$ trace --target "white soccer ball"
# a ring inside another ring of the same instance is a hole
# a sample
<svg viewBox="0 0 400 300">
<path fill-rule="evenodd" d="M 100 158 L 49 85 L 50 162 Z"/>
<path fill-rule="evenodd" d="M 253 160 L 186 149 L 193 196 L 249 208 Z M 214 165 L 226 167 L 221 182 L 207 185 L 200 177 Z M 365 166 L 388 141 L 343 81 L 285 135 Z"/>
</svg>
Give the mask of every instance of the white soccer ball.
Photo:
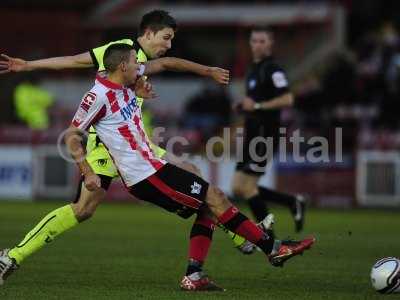
<svg viewBox="0 0 400 300">
<path fill-rule="evenodd" d="M 400 293 L 400 260 L 394 257 L 389 257 L 378 260 L 372 268 L 371 273 L 371 279 L 372 285 L 374 289 L 381 293 L 385 294 L 396 293 Z"/>
</svg>

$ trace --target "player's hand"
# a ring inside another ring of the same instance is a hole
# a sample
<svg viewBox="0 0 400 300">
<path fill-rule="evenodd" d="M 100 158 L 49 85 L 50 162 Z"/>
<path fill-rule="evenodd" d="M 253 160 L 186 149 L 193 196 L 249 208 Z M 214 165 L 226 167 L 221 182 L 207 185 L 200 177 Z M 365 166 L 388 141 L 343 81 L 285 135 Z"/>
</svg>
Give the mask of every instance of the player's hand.
<svg viewBox="0 0 400 300">
<path fill-rule="evenodd" d="M 212 67 L 210 71 L 210 77 L 211 77 L 217 82 L 221 84 L 225 84 L 225 85 L 229 83 L 230 77 L 229 71 L 221 68 L 216 67 Z"/>
<path fill-rule="evenodd" d="M 247 112 L 251 112 L 255 110 L 254 107 L 254 106 L 256 102 L 252 99 L 248 97 L 246 97 L 241 103 L 241 107 L 243 111 Z"/>
<path fill-rule="evenodd" d="M 24 60 L 23 59 L 10 57 L 4 54 L 1 54 L 0 67 L 0 74 L 3 74 L 11 72 L 18 72 L 27 71 L 29 70 L 28 66 L 28 62 Z"/>
<path fill-rule="evenodd" d="M 84 183 L 86 188 L 90 191 L 94 191 L 101 187 L 101 180 L 99 176 L 93 173 L 90 173 L 84 176 Z"/>
<path fill-rule="evenodd" d="M 157 96 L 152 87 L 152 84 L 142 77 L 141 77 L 136 81 L 135 88 L 135 92 L 138 97 L 145 99 L 152 99 L 157 97 Z"/>
</svg>

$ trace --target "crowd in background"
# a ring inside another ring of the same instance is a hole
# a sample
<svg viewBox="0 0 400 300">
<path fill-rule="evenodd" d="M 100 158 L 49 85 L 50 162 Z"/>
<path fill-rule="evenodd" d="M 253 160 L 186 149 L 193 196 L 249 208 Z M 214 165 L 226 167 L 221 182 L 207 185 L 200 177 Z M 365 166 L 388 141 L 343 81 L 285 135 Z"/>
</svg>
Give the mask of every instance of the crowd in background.
<svg viewBox="0 0 400 300">
<path fill-rule="evenodd" d="M 291 128 L 301 128 L 309 135 L 319 135 L 333 138 L 334 128 L 339 127 L 343 128 L 344 148 L 352 152 L 357 146 L 394 147 L 400 147 L 400 136 L 396 133 L 400 127 L 397 109 L 397 103 L 400 98 L 400 36 L 395 23 L 387 21 L 373 29 L 363 33 L 351 47 L 332 55 L 323 66 L 317 66 L 314 71 L 292 83 L 292 87 L 296 96 L 295 107 L 282 112 L 282 125 Z M 187 112 L 192 116 L 196 106 L 199 113 L 195 116 L 200 116 L 205 107 L 193 105 L 201 98 L 207 98 L 210 91 L 206 89 L 202 95 L 198 95 L 188 104 Z M 202 128 L 201 121 L 196 117 L 190 122 L 186 121 L 182 124 L 191 127 L 194 123 L 198 123 L 198 129 Z M 202 118 L 204 122 L 209 121 L 209 116 Z M 219 106 L 215 105 L 215 114 L 219 110 Z M 221 101 L 226 102 L 226 97 L 221 96 Z M 219 124 L 226 127 L 226 122 Z M 207 105 L 208 110 L 213 108 Z"/>
<path fill-rule="evenodd" d="M 328 130 L 335 126 L 342 127 L 344 132 L 348 135 L 347 145 L 353 147 L 358 145 L 365 146 L 370 146 L 376 142 L 375 146 L 390 147 L 399 147 L 397 132 L 400 127 L 397 111 L 397 103 L 400 98 L 400 38 L 397 27 L 391 22 L 386 22 L 373 30 L 364 33 L 354 45 L 346 51 L 333 55 L 321 71 L 305 77 L 297 87 L 297 99 L 296 110 L 298 111 L 297 120 L 301 122 L 303 126 L 310 128 L 319 128 Z"/>
</svg>

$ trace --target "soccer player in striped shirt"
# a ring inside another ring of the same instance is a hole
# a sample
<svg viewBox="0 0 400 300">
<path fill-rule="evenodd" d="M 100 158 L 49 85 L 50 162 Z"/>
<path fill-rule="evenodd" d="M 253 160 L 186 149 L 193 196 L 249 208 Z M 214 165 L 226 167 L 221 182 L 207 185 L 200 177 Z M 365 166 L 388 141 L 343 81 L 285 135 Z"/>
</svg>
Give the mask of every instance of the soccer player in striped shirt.
<svg viewBox="0 0 400 300">
<path fill-rule="evenodd" d="M 297 242 L 285 242 L 274 240 L 233 206 L 218 188 L 210 185 L 200 177 L 165 161 L 154 154 L 148 138 L 144 132 L 141 111 L 134 92 L 127 87 L 135 82 L 139 71 L 135 50 L 129 45 L 117 44 L 111 46 L 106 50 L 104 59 L 107 77 L 97 76 L 95 86 L 84 96 L 66 136 L 66 143 L 84 178 L 85 187 L 92 192 L 101 188 L 101 180 L 91 167 L 85 158 L 85 151 L 81 143 L 81 130 L 87 130 L 92 124 L 109 152 L 128 191 L 136 197 L 155 204 L 184 218 L 197 214 L 196 222 L 200 225 L 213 227 L 216 220 L 233 232 L 237 233 L 256 245 L 265 253 L 272 264 L 277 266 L 294 256 L 301 254 L 314 243 L 314 237 Z M 41 221 L 11 253 L 3 250 L 0 254 L 0 276 L 1 280 L 17 268 L 17 263 L 24 255 L 22 248 L 33 241 L 39 240 L 45 243 L 78 224 L 76 216 L 76 205 L 67 205 L 51 212 Z M 193 272 L 183 277 L 180 287 L 185 290 L 222 290 L 199 270 L 192 266 Z M 211 238 L 207 243 L 207 248 L 211 242 Z M 204 241 L 196 242 L 204 245 Z"/>
<path fill-rule="evenodd" d="M 151 61 L 163 55 L 170 47 L 175 34 L 176 22 L 167 12 L 156 10 L 143 16 L 139 29 L 139 36 L 136 42 L 130 39 L 125 39 L 112 42 L 79 55 L 46 59 L 28 62 L 20 59 L 10 58 L 5 55 L 6 60 L 0 66 L 6 67 L 6 71 L 28 71 L 38 69 L 50 69 L 81 68 L 95 66 L 101 72 L 105 70 L 103 60 L 106 49 L 113 44 L 121 44 L 134 45 L 137 52 L 137 61 L 146 63 L 145 74 L 147 75 L 160 72 L 166 69 L 178 71 L 190 71 L 205 76 L 209 76 L 221 84 L 227 84 L 229 77 L 228 71 L 218 68 L 204 66 L 184 60 L 168 57 Z M 118 177 L 119 175 L 106 148 L 97 136 L 95 130 L 91 127 L 87 147 L 87 161 L 101 180 L 101 189 L 91 191 L 86 188 L 82 182 L 79 186 L 76 202 L 76 211 L 79 221 L 84 221 L 92 216 L 98 204 L 105 198 L 107 190 L 113 178 Z M 209 224 L 202 224 L 195 222 L 190 235 L 189 260 L 188 274 L 194 270 L 199 270 L 208 253 L 209 245 L 201 244 L 211 238 L 214 227 Z M 198 169 L 190 163 L 174 163 L 180 167 L 199 175 Z M 246 243 L 244 238 L 225 229 L 227 233 L 231 235 L 238 245 Z M 153 150 L 157 157 L 164 157 L 166 150 L 151 144 Z M 138 106 L 142 105 L 142 99 L 138 98 Z M 271 226 L 267 218 L 266 226 Z"/>
</svg>

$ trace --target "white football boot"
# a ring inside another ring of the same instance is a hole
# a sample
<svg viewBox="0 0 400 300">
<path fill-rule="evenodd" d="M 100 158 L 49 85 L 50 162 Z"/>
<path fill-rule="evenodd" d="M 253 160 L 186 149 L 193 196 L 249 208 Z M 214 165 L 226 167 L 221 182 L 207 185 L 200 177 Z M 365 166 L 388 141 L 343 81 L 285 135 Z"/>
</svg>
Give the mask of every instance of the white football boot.
<svg viewBox="0 0 400 300">
<path fill-rule="evenodd" d="M 262 221 L 257 224 L 257 225 L 264 233 L 268 233 L 268 230 L 271 230 L 274 223 L 275 223 L 273 214 L 268 214 Z M 249 241 L 247 240 L 237 247 L 238 250 L 244 254 L 249 255 L 254 253 L 254 252 L 258 247 Z"/>
<path fill-rule="evenodd" d="M 8 253 L 10 249 L 2 249 L 4 250 L 0 250 L 0 286 L 4 284 L 5 279 L 13 272 L 18 269 L 18 265 L 15 261 L 15 260 L 9 257 Z"/>
</svg>

